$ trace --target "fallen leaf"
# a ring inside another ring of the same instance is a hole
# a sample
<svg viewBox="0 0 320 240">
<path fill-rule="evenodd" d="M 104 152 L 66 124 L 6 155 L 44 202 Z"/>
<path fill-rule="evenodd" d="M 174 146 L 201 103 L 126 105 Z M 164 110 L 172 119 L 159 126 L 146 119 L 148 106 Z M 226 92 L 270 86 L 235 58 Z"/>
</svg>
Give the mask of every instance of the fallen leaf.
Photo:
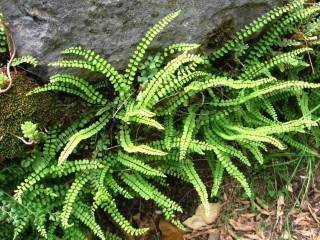
<svg viewBox="0 0 320 240">
<path fill-rule="evenodd" d="M 256 214 L 254 213 L 249 213 L 245 214 L 240 214 L 240 217 L 243 219 L 250 219 L 256 216 Z"/>
<path fill-rule="evenodd" d="M 310 204 L 308 204 L 308 209 L 315 221 L 319 224 L 320 224 L 320 222 L 315 213 L 313 209 L 312 209 Z"/>
<path fill-rule="evenodd" d="M 189 218 L 182 223 L 189 228 L 194 229 L 199 229 L 214 222 L 217 218 L 219 215 L 221 207 L 221 204 L 219 203 L 210 203 L 209 208 L 210 206 L 210 214 L 208 215 L 206 215 L 205 210 L 203 204 L 200 204 L 197 208 L 194 215 Z"/>
<path fill-rule="evenodd" d="M 269 211 L 269 206 L 265 204 L 257 197 L 255 197 L 256 203 L 261 206 L 264 210 Z"/>
<path fill-rule="evenodd" d="M 309 211 L 308 207 L 309 203 L 307 200 L 304 200 L 301 206 L 301 209 L 304 211 Z"/>
<path fill-rule="evenodd" d="M 319 200 L 317 199 L 320 198 L 320 190 L 319 190 L 315 188 L 314 191 L 313 200 L 315 201 Z"/>
<path fill-rule="evenodd" d="M 243 231 L 255 231 L 256 229 L 256 228 L 251 226 L 242 224 L 233 220 L 234 219 L 229 219 L 228 221 L 232 227 L 236 230 Z"/>
<path fill-rule="evenodd" d="M 294 215 L 294 217 L 299 218 L 306 217 L 310 215 L 310 213 L 308 212 L 302 212 L 296 215 Z"/>
<path fill-rule="evenodd" d="M 301 226 L 305 226 L 310 227 L 311 225 L 311 223 L 305 220 L 300 220 L 302 221 L 299 221 L 297 225 Z"/>
<path fill-rule="evenodd" d="M 284 196 L 282 195 L 280 196 L 279 196 L 277 204 L 279 205 L 277 206 L 281 205 L 279 206 L 284 205 Z"/>
<path fill-rule="evenodd" d="M 199 216 L 203 218 L 206 224 L 210 224 L 214 222 L 217 218 L 219 215 L 221 206 L 219 205 L 222 205 L 218 202 L 219 203 L 211 203 L 209 204 L 210 214 L 208 215 L 205 214 L 205 210 L 203 204 L 200 204 L 197 208 L 195 212 L 195 215 Z"/>
<path fill-rule="evenodd" d="M 159 223 L 159 228 L 161 232 L 160 240 L 181 240 L 183 239 L 183 235 L 185 232 L 185 231 L 178 228 L 176 226 L 169 222 L 163 219 L 161 219 Z"/>
<path fill-rule="evenodd" d="M 299 222 L 303 221 L 307 218 L 305 217 L 299 217 L 301 218 L 296 218 L 294 221 L 295 226 L 296 225 L 299 225 Z"/>
<path fill-rule="evenodd" d="M 282 195 L 283 196 L 279 196 L 277 203 L 277 214 L 276 212 L 277 220 L 277 232 L 280 233 L 282 232 L 283 224 L 283 218 L 282 218 L 284 214 L 283 209 L 282 211 L 282 207 L 284 204 L 284 196 Z"/>
<path fill-rule="evenodd" d="M 245 234 L 246 239 L 260 240 L 263 239 L 259 236 L 255 234 Z"/>
<path fill-rule="evenodd" d="M 96 240 L 96 236 L 88 232 L 83 232 L 85 236 L 88 240 Z"/>
<path fill-rule="evenodd" d="M 261 214 L 271 216 L 269 215 L 274 215 L 274 211 L 270 212 L 263 209 L 258 205 L 256 205 L 257 210 L 261 213 Z"/>
<path fill-rule="evenodd" d="M 215 229 L 215 232 L 209 234 L 208 239 L 209 240 L 220 240 L 220 229 Z"/>
<path fill-rule="evenodd" d="M 288 214 L 289 215 L 294 215 L 298 213 L 300 211 L 298 209 L 294 208 L 290 210 Z"/>
<path fill-rule="evenodd" d="M 193 229 L 199 229 L 205 226 L 206 226 L 206 224 L 204 220 L 201 216 L 194 215 L 184 221 L 183 224 L 187 227 Z"/>
</svg>

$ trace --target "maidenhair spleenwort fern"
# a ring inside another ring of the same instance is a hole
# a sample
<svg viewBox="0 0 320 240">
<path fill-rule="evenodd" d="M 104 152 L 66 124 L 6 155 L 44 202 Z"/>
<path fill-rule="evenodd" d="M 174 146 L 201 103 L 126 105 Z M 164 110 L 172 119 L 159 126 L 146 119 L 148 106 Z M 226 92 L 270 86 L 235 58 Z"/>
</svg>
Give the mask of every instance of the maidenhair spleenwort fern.
<svg viewBox="0 0 320 240">
<path fill-rule="evenodd" d="M 84 69 L 102 74 L 105 79 L 92 85 L 88 80 L 69 74 L 57 74 L 50 78 L 50 83 L 32 90 L 29 94 L 36 94 L 46 91 L 62 91 L 76 95 L 91 105 L 87 113 L 65 130 L 57 128 L 49 129 L 43 148 L 30 156 L 29 160 L 42 159 L 42 164 L 36 169 L 26 169 L 30 173 L 17 188 L 13 197 L 0 192 L 2 202 L 0 206 L 4 211 L 0 219 L 12 223 L 12 227 L 0 234 L 8 234 L 12 230 L 16 239 L 34 239 L 35 235 L 50 239 L 69 239 L 72 234 L 78 239 L 85 239 L 84 232 L 89 232 L 103 239 L 117 239 L 110 233 L 106 233 L 94 215 L 104 210 L 113 222 L 131 235 L 142 235 L 147 229 L 135 229 L 121 212 L 115 199 L 139 197 L 154 201 L 162 210 L 165 217 L 179 223 L 175 218 L 176 213 L 183 211 L 180 206 L 157 189 L 158 183 L 164 183 L 168 174 L 193 185 L 208 215 L 209 211 L 208 189 L 197 172 L 197 163 L 192 160 L 205 157 L 214 177 L 210 196 L 218 196 L 224 173 L 228 173 L 240 183 L 248 197 L 252 197 L 253 193 L 246 178 L 245 168 L 256 162 L 263 165 L 265 152 L 275 149 L 295 149 L 306 152 L 314 152 L 311 146 L 297 142 L 297 137 L 302 134 L 313 134 L 315 143 L 320 143 L 317 125 L 319 119 L 316 104 L 319 98 L 317 79 L 319 75 L 319 49 L 313 40 L 309 44 L 308 40 L 317 37 L 308 24 L 318 22 L 319 4 L 303 5 L 303 1 L 294 0 L 282 7 L 278 7 L 247 26 L 209 56 L 211 63 L 199 55 L 191 53 L 199 45 L 186 43 L 172 44 L 156 55 L 160 63 L 144 82 L 143 89 L 137 89 L 141 66 L 150 43 L 167 24 L 179 15 L 180 11 L 169 14 L 148 31 L 129 60 L 128 67 L 122 72 L 117 70 L 101 56 L 93 51 L 76 46 L 61 52 L 67 56 L 76 56 L 76 60 L 68 58 L 49 65 Z M 246 44 L 245 39 L 272 21 L 272 27 L 258 40 L 239 54 L 237 46 Z M 277 47 L 277 43 L 285 40 L 292 31 L 300 31 L 308 38 L 294 38 L 295 44 L 289 44 L 285 47 Z M 32 227 L 33 233 L 29 235 L 28 226 Z M 225 68 L 213 68 L 214 64 Z M 219 63 L 213 62 L 220 57 Z M 224 59 L 229 63 L 224 65 Z"/>
</svg>

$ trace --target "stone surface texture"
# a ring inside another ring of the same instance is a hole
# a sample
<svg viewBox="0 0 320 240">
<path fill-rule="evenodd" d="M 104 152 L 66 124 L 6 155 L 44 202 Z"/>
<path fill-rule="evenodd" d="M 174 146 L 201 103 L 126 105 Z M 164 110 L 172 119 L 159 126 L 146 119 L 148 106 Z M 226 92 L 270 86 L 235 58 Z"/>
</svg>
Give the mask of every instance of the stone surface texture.
<svg viewBox="0 0 320 240">
<path fill-rule="evenodd" d="M 54 0 L 0 0 L 0 10 L 4 15 L 14 35 L 19 55 L 31 55 L 37 58 L 40 66 L 31 70 L 46 80 L 51 73 L 58 71 L 54 68 L 46 66 L 50 62 L 55 61 L 61 57 L 59 53 L 64 49 L 71 46 L 78 45 L 94 50 L 109 60 L 118 69 L 124 69 L 134 49 L 147 30 L 156 22 L 169 13 L 182 9 L 181 14 L 159 34 L 151 45 L 151 49 L 155 50 L 161 47 L 180 42 L 198 43 L 202 44 L 202 49 L 207 50 L 213 48 L 224 40 L 236 30 L 278 5 L 282 4 L 282 0 L 84 0 L 66 0 L 62 1 Z"/>
</svg>

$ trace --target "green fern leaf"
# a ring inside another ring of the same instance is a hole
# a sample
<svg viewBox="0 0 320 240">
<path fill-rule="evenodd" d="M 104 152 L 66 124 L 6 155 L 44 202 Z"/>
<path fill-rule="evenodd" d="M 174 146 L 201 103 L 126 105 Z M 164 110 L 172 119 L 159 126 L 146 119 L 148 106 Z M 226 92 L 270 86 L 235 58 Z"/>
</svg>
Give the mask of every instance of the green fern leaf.
<svg viewBox="0 0 320 240">
<path fill-rule="evenodd" d="M 141 161 L 137 159 L 130 157 L 130 156 L 119 151 L 117 156 L 118 161 L 122 164 L 142 173 L 147 175 L 156 176 L 166 177 L 163 173 L 159 172 L 159 171 L 152 168 L 150 166 L 145 164 Z"/>
<path fill-rule="evenodd" d="M 130 86 L 134 79 L 134 75 L 135 75 L 138 69 L 138 66 L 142 59 L 144 55 L 146 50 L 150 44 L 157 34 L 158 33 L 162 31 L 164 27 L 168 24 L 176 17 L 180 14 L 181 10 L 176 11 L 176 12 L 169 14 L 157 23 L 146 33 L 144 37 L 139 44 L 132 57 L 129 61 L 128 67 L 125 71 L 125 79 L 127 79 L 126 86 Z"/>
<path fill-rule="evenodd" d="M 77 196 L 80 191 L 86 183 L 87 182 L 89 181 L 89 175 L 86 173 L 84 173 L 76 178 L 74 182 L 69 189 L 66 196 L 64 203 L 63 210 L 61 215 L 61 219 L 62 227 L 65 228 L 72 226 L 73 224 L 70 225 L 68 222 L 70 216 L 72 211 L 74 208 L 73 203 L 74 205 Z"/>
<path fill-rule="evenodd" d="M 92 136 L 101 130 L 107 123 L 111 117 L 109 113 L 107 112 L 99 118 L 100 119 L 90 126 L 86 128 L 81 130 L 70 138 L 68 143 L 65 147 L 63 151 L 62 151 L 58 160 L 58 165 L 62 165 L 63 163 L 68 157 L 81 140 L 87 139 L 88 138 Z"/>
</svg>

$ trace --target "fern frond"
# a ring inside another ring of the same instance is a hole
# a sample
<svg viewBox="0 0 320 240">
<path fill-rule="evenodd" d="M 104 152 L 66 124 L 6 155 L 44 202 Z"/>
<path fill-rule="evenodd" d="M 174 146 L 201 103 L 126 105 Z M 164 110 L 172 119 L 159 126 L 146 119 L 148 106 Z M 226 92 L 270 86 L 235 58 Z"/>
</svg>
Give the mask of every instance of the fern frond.
<svg viewBox="0 0 320 240">
<path fill-rule="evenodd" d="M 122 96 L 129 91 L 129 87 L 124 83 L 124 76 L 118 72 L 115 68 L 113 68 L 109 62 L 108 62 L 98 54 L 91 50 L 84 50 L 82 47 L 78 46 L 76 47 L 72 47 L 65 50 L 60 53 L 65 54 L 75 54 L 83 57 L 88 61 L 80 61 L 81 65 L 80 68 L 85 68 L 90 70 L 99 72 L 106 76 L 110 81 L 117 92 Z M 52 65 L 56 65 L 65 67 L 75 67 L 73 66 L 68 66 L 68 59 L 66 63 L 64 59 L 63 61 L 59 61 L 55 63 L 50 64 Z M 65 62 L 67 65 L 65 66 Z M 87 62 L 87 66 L 86 68 L 86 64 Z"/>
<path fill-rule="evenodd" d="M 272 21 L 273 21 L 283 14 L 291 11 L 299 7 L 303 4 L 304 0 L 295 0 L 290 2 L 286 5 L 282 7 L 278 7 L 268 12 L 268 13 L 257 19 L 243 28 L 238 32 L 237 32 L 233 38 L 233 39 L 227 41 L 221 48 L 217 50 L 212 53 L 212 58 L 215 59 L 219 58 L 223 56 L 230 51 L 233 51 L 236 44 L 242 42 L 243 40 L 259 30 L 260 29 L 265 26 Z"/>
<path fill-rule="evenodd" d="M 287 143 L 291 146 L 299 150 L 302 150 L 303 152 L 313 154 L 317 154 L 317 152 L 311 149 L 307 146 L 295 140 L 291 137 L 286 135 L 283 135 L 282 138 L 283 141 Z"/>
<path fill-rule="evenodd" d="M 15 58 L 13 60 L 11 66 L 15 66 L 25 63 L 33 65 L 35 67 L 36 67 L 38 62 L 34 57 L 30 56 L 21 56 L 23 57 Z"/>
<path fill-rule="evenodd" d="M 67 74 L 57 74 L 55 75 L 50 77 L 50 81 L 51 83 L 60 82 L 64 82 L 69 83 L 82 90 L 88 97 L 88 98 L 92 99 L 93 103 L 105 105 L 107 101 L 102 94 L 101 94 L 94 89 L 85 79 L 75 76 Z"/>
<path fill-rule="evenodd" d="M 208 194 L 206 188 L 206 187 L 200 178 L 194 167 L 192 161 L 189 159 L 187 157 L 181 166 L 181 170 L 185 172 L 189 179 L 189 181 L 194 187 L 198 194 L 203 205 L 205 210 L 205 213 L 208 217 L 210 214 L 210 208 L 208 198 Z"/>
<path fill-rule="evenodd" d="M 320 10 L 320 6 L 313 6 L 293 12 L 290 12 L 290 14 L 286 15 L 277 22 L 270 27 L 270 28 L 255 45 L 246 58 L 245 63 L 246 66 L 253 66 L 258 62 L 258 58 L 262 57 L 269 50 L 270 50 L 273 44 L 278 42 L 280 36 L 285 34 L 290 31 L 290 26 L 294 26 L 298 22 L 308 17 L 314 13 Z"/>
<path fill-rule="evenodd" d="M 96 169 L 105 167 L 99 162 L 94 160 L 88 161 L 90 160 L 76 160 L 74 161 L 67 162 L 62 166 L 58 166 L 54 165 L 46 167 L 47 166 L 43 165 L 42 166 L 38 168 L 26 178 L 24 180 L 17 188 L 14 192 L 15 192 L 14 197 L 21 205 L 22 203 L 22 193 L 30 189 L 38 182 L 49 175 L 51 175 L 51 177 L 55 177 L 59 176 L 59 177 L 68 175 L 68 174 L 79 171 L 87 171 L 91 169 Z"/>
<path fill-rule="evenodd" d="M 218 103 L 212 103 L 212 105 L 219 106 L 234 106 L 239 105 L 259 96 L 271 96 L 281 93 L 285 91 L 292 91 L 297 89 L 310 88 L 319 88 L 320 84 L 314 83 L 310 83 L 299 81 L 287 81 L 285 82 L 280 82 L 272 85 L 263 89 L 260 89 L 256 91 L 243 97 L 240 97 L 236 99 L 226 100 L 222 100 Z"/>
<path fill-rule="evenodd" d="M 278 116 L 275 109 L 272 104 L 270 100 L 264 97 L 262 97 L 264 105 L 264 110 L 271 116 L 274 121 L 278 121 Z"/>
<path fill-rule="evenodd" d="M 252 194 L 252 193 L 249 185 L 245 177 L 232 162 L 229 155 L 223 153 L 219 150 L 215 148 L 213 150 L 217 156 L 217 157 L 224 169 L 242 185 L 246 193 L 250 198 Z"/>
<path fill-rule="evenodd" d="M 213 182 L 211 192 L 211 197 L 217 196 L 218 192 L 222 182 L 223 172 L 224 174 L 224 168 L 220 161 L 216 160 L 213 155 L 212 152 L 207 152 L 208 160 L 208 164 L 212 172 L 213 178 Z"/>
<path fill-rule="evenodd" d="M 268 70 L 279 64 L 284 63 L 290 62 L 294 57 L 305 52 L 310 52 L 314 50 L 311 48 L 300 48 L 289 52 L 278 55 L 267 61 L 260 63 L 256 63 L 254 66 L 250 67 L 239 76 L 239 79 L 253 79 L 258 76 L 264 73 L 268 72 Z"/>
<path fill-rule="evenodd" d="M 180 154 L 179 159 L 180 161 L 184 159 L 186 155 L 188 147 L 189 143 L 190 144 L 192 137 L 193 130 L 195 126 L 195 113 L 197 109 L 198 108 L 193 106 L 188 109 L 188 115 L 185 119 L 185 124 L 184 122 L 183 130 L 180 142 L 179 151 L 180 149 Z"/>
<path fill-rule="evenodd" d="M 72 184 L 67 193 L 64 203 L 63 209 L 61 215 L 61 220 L 62 226 L 63 228 L 67 228 L 73 225 L 74 224 L 69 224 L 68 221 L 72 211 L 74 208 L 73 204 L 74 204 L 78 194 L 86 183 L 88 182 L 90 178 L 88 172 L 86 173 L 81 174 L 83 175 L 78 176 Z"/>
<path fill-rule="evenodd" d="M 149 229 L 147 228 L 136 229 L 131 226 L 131 225 L 122 215 L 119 211 L 113 198 L 108 194 L 106 192 L 98 191 L 97 194 L 94 199 L 97 205 L 102 207 L 123 230 L 130 234 L 135 236 L 140 235 L 144 233 Z"/>
<path fill-rule="evenodd" d="M 4 14 L 0 13 L 0 53 L 5 53 L 7 51 L 6 44 L 7 46 L 6 39 L 6 35 L 5 22 L 3 20 L 3 15 Z"/>
<path fill-rule="evenodd" d="M 90 103 L 97 104 L 106 104 L 107 100 L 98 92 L 94 89 L 83 79 L 76 76 L 69 75 L 65 74 L 58 74 L 51 77 L 50 78 L 50 83 L 49 83 L 44 86 L 38 87 L 29 92 L 27 95 L 30 95 L 42 92 L 48 91 L 52 91 L 56 90 L 65 92 L 73 94 L 78 96 L 82 98 L 86 101 Z"/>
<path fill-rule="evenodd" d="M 294 120 L 283 123 L 279 123 L 277 124 L 264 127 L 259 127 L 255 129 L 252 131 L 248 130 L 244 130 L 243 133 L 252 134 L 270 134 L 277 133 L 277 134 L 294 131 L 302 131 L 304 127 L 318 126 L 318 124 L 314 121 L 307 119 L 300 119 L 298 120 Z"/>
<path fill-rule="evenodd" d="M 161 98 L 165 96 L 168 90 L 170 91 L 170 85 L 166 83 L 168 83 L 173 77 L 174 72 L 183 64 L 189 62 L 201 63 L 203 61 L 200 56 L 184 53 L 183 54 L 174 59 L 167 64 L 163 69 L 159 70 L 155 76 L 149 82 L 145 91 L 141 93 L 137 107 L 139 108 L 148 106 L 151 107 L 157 102 L 159 98 Z"/>
<path fill-rule="evenodd" d="M 179 43 L 177 44 L 173 44 L 165 48 L 164 49 L 164 55 L 165 57 L 169 55 L 169 54 L 173 54 L 177 52 L 180 52 L 189 51 L 196 48 L 200 47 L 200 44 L 195 44 L 183 43 Z"/>
<path fill-rule="evenodd" d="M 132 199 L 133 197 L 126 189 L 119 185 L 115 179 L 113 178 L 112 174 L 107 173 L 104 180 L 106 186 L 111 189 L 116 193 L 118 193 L 118 192 L 124 196 L 125 198 Z"/>
<path fill-rule="evenodd" d="M 163 173 L 159 172 L 159 171 L 152 168 L 148 165 L 145 164 L 141 161 L 119 151 L 117 157 L 118 161 L 122 164 L 132 169 L 140 172 L 147 175 L 156 176 L 166 177 Z"/>
<path fill-rule="evenodd" d="M 166 16 L 152 27 L 145 35 L 143 39 L 141 41 L 134 52 L 125 71 L 125 75 L 124 76 L 126 80 L 126 86 L 132 87 L 131 86 L 131 85 L 134 79 L 134 75 L 135 75 L 138 69 L 138 66 L 142 59 L 144 55 L 146 50 L 150 44 L 157 34 L 163 30 L 165 26 L 169 24 L 172 20 L 180 14 L 181 10 L 171 13 Z"/>
<path fill-rule="evenodd" d="M 156 116 L 156 114 L 152 112 L 147 109 L 143 108 L 140 108 L 140 109 L 133 111 L 128 112 L 127 115 L 131 117 L 134 116 L 141 116 L 151 118 L 155 116 Z"/>
<path fill-rule="evenodd" d="M 120 134 L 119 138 L 120 144 L 126 152 L 132 153 L 137 152 L 138 152 L 151 155 L 158 155 L 163 156 L 161 155 L 166 155 L 167 153 L 157 149 L 152 148 L 146 145 L 140 145 L 136 146 L 132 143 L 128 129 L 122 128 L 120 130 Z"/>
<path fill-rule="evenodd" d="M 164 134 L 165 134 L 164 138 L 164 142 L 167 150 L 171 151 L 171 145 L 174 132 L 173 121 L 173 116 L 172 116 L 169 115 L 164 117 L 164 124 L 165 130 Z"/>
<path fill-rule="evenodd" d="M 157 121 L 148 117 L 142 116 L 132 116 L 134 117 L 130 117 L 128 120 L 132 122 L 135 122 L 150 126 L 151 126 L 159 130 L 164 130 L 164 127 Z"/>
<path fill-rule="evenodd" d="M 73 207 L 72 214 L 87 226 L 88 226 L 88 228 L 92 230 L 94 234 L 98 236 L 101 240 L 106 240 L 103 231 L 100 226 L 96 223 L 94 216 L 91 212 L 87 205 L 81 202 L 77 202 L 73 204 Z"/>
<path fill-rule="evenodd" d="M 189 85 L 184 88 L 184 92 L 194 91 L 197 92 L 202 91 L 211 87 L 214 87 L 227 86 L 231 88 L 237 89 L 254 88 L 259 86 L 276 80 L 275 78 L 265 78 L 253 81 L 249 80 L 242 81 L 242 80 L 235 81 L 235 80 L 224 77 L 219 77 L 213 76 L 209 79 L 202 82 L 198 81 L 194 81 Z"/>
<path fill-rule="evenodd" d="M 92 136 L 101 130 L 107 123 L 110 120 L 111 116 L 108 111 L 106 112 L 94 123 L 88 127 L 84 129 L 81 130 L 70 138 L 68 143 L 65 147 L 63 151 L 61 153 L 58 160 L 58 165 L 62 165 L 64 162 L 72 152 L 79 142 Z"/>
<path fill-rule="evenodd" d="M 263 161 L 264 159 L 262 154 L 258 147 L 258 146 L 255 145 L 250 142 L 243 142 L 242 145 L 243 147 L 248 149 L 253 155 L 256 160 L 257 160 L 259 164 L 263 164 Z"/>
<path fill-rule="evenodd" d="M 127 184 L 143 198 L 147 200 L 151 199 L 157 203 L 161 207 L 173 210 L 182 212 L 182 210 L 180 206 L 176 203 L 165 196 L 160 192 L 153 186 L 148 183 L 145 179 L 138 174 L 134 174 L 125 173 L 125 172 L 121 174 L 121 177 L 126 184 Z M 173 217 L 171 216 L 165 216 L 168 217 Z"/>
</svg>

